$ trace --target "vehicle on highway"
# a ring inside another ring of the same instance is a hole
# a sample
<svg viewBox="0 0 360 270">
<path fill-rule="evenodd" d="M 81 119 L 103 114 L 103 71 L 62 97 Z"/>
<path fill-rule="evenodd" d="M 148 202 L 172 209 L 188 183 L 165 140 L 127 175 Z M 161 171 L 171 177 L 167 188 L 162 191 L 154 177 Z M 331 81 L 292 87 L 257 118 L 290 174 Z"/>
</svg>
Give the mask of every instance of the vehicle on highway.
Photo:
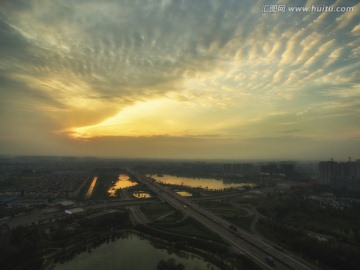
<svg viewBox="0 0 360 270">
<path fill-rule="evenodd" d="M 266 256 L 265 259 L 266 263 L 268 263 L 270 265 L 275 266 L 275 259 L 271 256 Z"/>
</svg>

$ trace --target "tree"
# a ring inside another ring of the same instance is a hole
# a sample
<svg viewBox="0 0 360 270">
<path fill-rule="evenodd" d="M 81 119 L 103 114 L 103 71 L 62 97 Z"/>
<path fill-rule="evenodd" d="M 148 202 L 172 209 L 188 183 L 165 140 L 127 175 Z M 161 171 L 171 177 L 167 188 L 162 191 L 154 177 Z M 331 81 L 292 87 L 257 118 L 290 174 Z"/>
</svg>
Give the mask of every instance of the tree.
<svg viewBox="0 0 360 270">
<path fill-rule="evenodd" d="M 176 264 L 175 259 L 171 258 L 166 261 L 165 260 L 161 260 L 159 261 L 157 266 L 157 270 L 185 270 L 185 266 L 181 264 L 182 263 Z"/>
</svg>

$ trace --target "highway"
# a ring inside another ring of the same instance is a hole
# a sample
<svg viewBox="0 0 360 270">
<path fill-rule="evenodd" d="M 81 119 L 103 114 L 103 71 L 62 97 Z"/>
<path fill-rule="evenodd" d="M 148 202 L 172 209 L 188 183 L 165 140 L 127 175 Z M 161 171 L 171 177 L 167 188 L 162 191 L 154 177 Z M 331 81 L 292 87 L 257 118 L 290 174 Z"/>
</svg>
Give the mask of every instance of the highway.
<svg viewBox="0 0 360 270">
<path fill-rule="evenodd" d="M 257 238 L 238 227 L 219 217 L 210 211 L 204 209 L 194 202 L 164 187 L 152 180 L 131 169 L 127 169 L 140 183 L 144 184 L 162 200 L 181 212 L 190 216 L 224 239 L 232 248 L 235 253 L 240 254 L 244 254 L 254 261 L 264 269 L 291 269 L 300 270 L 311 269 L 310 267 L 290 256 L 281 252 L 270 245 Z M 265 257 L 271 255 L 276 261 L 275 265 L 271 265 L 265 262 Z"/>
<path fill-rule="evenodd" d="M 64 209 L 57 208 L 59 209 L 54 208 L 54 211 L 48 213 L 43 210 L 34 210 L 30 212 L 19 215 L 12 218 L 7 219 L 4 223 L 8 225 L 10 229 L 16 228 L 16 227 L 21 225 L 24 226 L 28 226 L 33 223 L 37 223 L 45 221 L 55 221 L 59 218 L 62 218 L 64 215 Z M 128 200 L 121 200 L 103 201 L 98 203 L 92 204 L 77 204 L 76 207 L 80 207 L 87 211 L 96 211 L 104 209 L 120 207 L 126 207 L 144 205 L 151 203 L 155 203 L 156 201 L 151 199 L 141 200 L 135 200 L 132 199 Z M 142 219 L 141 223 L 145 223 L 145 220 Z"/>
</svg>

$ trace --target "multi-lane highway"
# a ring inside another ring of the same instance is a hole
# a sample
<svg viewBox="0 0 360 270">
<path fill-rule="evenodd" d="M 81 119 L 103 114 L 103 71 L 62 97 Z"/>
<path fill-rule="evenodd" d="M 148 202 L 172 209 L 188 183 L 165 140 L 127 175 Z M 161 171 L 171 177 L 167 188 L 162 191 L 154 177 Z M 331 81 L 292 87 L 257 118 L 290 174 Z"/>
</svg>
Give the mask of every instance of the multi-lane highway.
<svg viewBox="0 0 360 270">
<path fill-rule="evenodd" d="M 54 207 L 56 208 L 51 209 L 54 211 L 45 211 L 52 208 L 48 208 L 43 210 L 34 210 L 30 212 L 7 219 L 4 223 L 8 225 L 10 229 L 15 228 L 20 225 L 25 226 L 30 225 L 34 223 L 55 221 L 60 218 L 64 217 L 64 209 Z M 88 204 L 84 203 L 76 204 L 76 207 L 80 207 L 89 212 L 94 211 L 98 211 L 109 208 L 128 207 L 133 206 L 137 207 L 144 204 L 155 203 L 156 201 L 151 199 L 141 200 L 136 200 L 131 199 L 127 200 L 116 200 L 108 201 L 106 200 L 97 202 L 93 204 Z M 140 223 L 146 223 L 143 218 Z"/>
<path fill-rule="evenodd" d="M 217 234 L 228 243 L 229 243 L 234 251 L 239 254 L 245 254 L 253 260 L 260 266 L 265 269 L 291 269 L 299 270 L 310 269 L 310 267 L 290 256 L 281 252 L 270 245 L 251 235 L 240 228 L 233 225 L 227 221 L 217 216 L 210 211 L 204 209 L 194 202 L 164 187 L 152 180 L 131 169 L 127 169 L 140 183 L 144 184 L 161 199 L 173 207 L 190 216 Z M 265 260 L 265 256 L 272 256 L 275 260 L 275 265 L 268 264 Z"/>
</svg>

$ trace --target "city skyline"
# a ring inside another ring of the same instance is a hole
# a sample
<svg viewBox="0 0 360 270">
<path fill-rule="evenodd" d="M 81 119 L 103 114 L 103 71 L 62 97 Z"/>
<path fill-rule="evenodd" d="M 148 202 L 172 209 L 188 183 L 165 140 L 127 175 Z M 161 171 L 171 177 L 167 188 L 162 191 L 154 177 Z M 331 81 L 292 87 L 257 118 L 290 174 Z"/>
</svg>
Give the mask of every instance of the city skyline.
<svg viewBox="0 0 360 270">
<path fill-rule="evenodd" d="M 3 1 L 0 5 L 0 56 L 0 155 L 44 155 L 77 156 L 215 159 L 312 159 L 317 160 L 359 158 L 360 140 L 360 4 L 356 1 L 271 1 L 272 5 L 285 7 L 284 12 L 264 12 L 269 1 L 101 1 Z M 293 6 L 353 7 L 349 12 L 293 12 L 286 9 Z"/>
</svg>

